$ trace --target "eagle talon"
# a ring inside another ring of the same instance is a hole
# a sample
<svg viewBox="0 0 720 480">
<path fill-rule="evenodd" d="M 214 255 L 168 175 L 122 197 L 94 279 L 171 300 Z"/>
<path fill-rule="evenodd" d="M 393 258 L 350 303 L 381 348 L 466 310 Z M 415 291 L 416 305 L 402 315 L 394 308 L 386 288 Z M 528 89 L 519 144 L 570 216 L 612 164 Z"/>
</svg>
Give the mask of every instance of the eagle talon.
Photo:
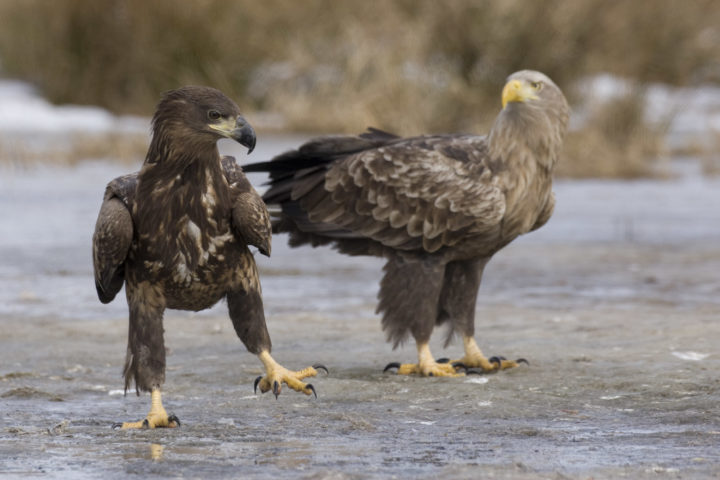
<svg viewBox="0 0 720 480">
<path fill-rule="evenodd" d="M 111 428 L 114 430 L 122 429 L 123 423 L 121 422 L 116 422 L 111 425 Z"/>
<path fill-rule="evenodd" d="M 276 400 L 277 399 L 280 393 L 281 389 L 279 382 L 277 380 L 273 382 L 272 391 L 275 396 Z"/>
<path fill-rule="evenodd" d="M 390 364 L 389 362 L 383 370 L 383 373 L 387 372 L 389 370 L 395 369 L 399 369 L 401 365 L 399 362 L 391 362 Z"/>
<path fill-rule="evenodd" d="M 442 357 L 444 358 L 437 359 L 435 363 L 442 364 L 450 363 L 450 359 L 446 357 Z"/>
<path fill-rule="evenodd" d="M 314 394 L 315 399 L 317 399 L 317 394 L 315 389 L 313 385 L 311 384 L 307 384 L 305 388 L 307 390 L 313 391 L 312 392 L 313 396 Z"/>
<path fill-rule="evenodd" d="M 146 417 L 142 422 L 142 429 L 149 429 L 150 427 L 149 421 Z"/>
<path fill-rule="evenodd" d="M 518 358 L 520 359 L 516 359 L 515 361 L 517 364 L 524 363 L 527 365 L 530 365 L 529 361 L 524 358 Z"/>
<path fill-rule="evenodd" d="M 254 391 L 255 395 L 257 393 L 257 389 L 258 385 L 262 379 L 262 376 L 259 376 L 255 379 L 254 384 Z"/>
<path fill-rule="evenodd" d="M 179 419 L 175 414 L 172 414 L 168 416 L 168 423 L 171 428 L 180 427 L 181 423 Z M 176 425 L 172 426 L 172 422 L 176 423 L 174 424 Z"/>
<path fill-rule="evenodd" d="M 500 367 L 502 363 L 503 357 L 495 356 L 488 358 L 488 361 L 492 363 L 497 364 L 497 367 L 495 368 L 499 368 Z"/>
<path fill-rule="evenodd" d="M 313 368 L 317 370 L 323 370 L 327 373 L 325 374 L 329 374 L 328 368 L 321 364 L 317 364 L 313 365 Z"/>
<path fill-rule="evenodd" d="M 452 366 L 456 369 L 460 368 L 464 370 L 466 372 L 468 371 L 468 367 L 462 362 L 458 361 L 454 362 L 452 362 Z"/>
</svg>

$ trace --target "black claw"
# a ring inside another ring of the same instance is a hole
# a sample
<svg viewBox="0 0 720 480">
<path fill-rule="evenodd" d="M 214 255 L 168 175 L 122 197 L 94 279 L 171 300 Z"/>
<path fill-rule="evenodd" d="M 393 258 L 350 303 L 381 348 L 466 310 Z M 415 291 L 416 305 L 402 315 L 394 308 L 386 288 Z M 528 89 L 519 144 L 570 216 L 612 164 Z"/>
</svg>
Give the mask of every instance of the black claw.
<svg viewBox="0 0 720 480">
<path fill-rule="evenodd" d="M 399 362 L 392 362 L 388 364 L 387 364 L 385 368 L 383 369 L 383 373 L 387 372 L 388 370 L 395 369 L 399 369 L 401 365 Z"/>
<path fill-rule="evenodd" d="M 464 363 L 460 362 L 454 362 L 453 361 L 452 366 L 457 369 L 460 368 L 467 372 L 468 370 L 468 368 Z"/>
<path fill-rule="evenodd" d="M 481 375 L 485 373 L 483 370 L 474 368 L 470 368 L 472 369 L 468 369 L 465 371 L 466 375 Z"/>
<path fill-rule="evenodd" d="M 515 361 L 515 362 L 519 364 L 521 363 L 525 363 L 526 365 L 530 365 L 528 360 L 527 360 L 524 358 L 520 358 Z"/>
<path fill-rule="evenodd" d="M 146 418 L 145 418 L 142 423 L 142 428 L 144 429 L 148 429 L 150 428 L 148 419 Z"/>
<path fill-rule="evenodd" d="M 280 393 L 280 383 L 279 385 L 278 381 L 274 381 L 272 391 L 276 398 L 277 399 Z"/>
<path fill-rule="evenodd" d="M 502 364 L 503 357 L 494 356 L 488 359 L 490 363 L 495 363 L 499 366 L 498 367 Z"/>
<path fill-rule="evenodd" d="M 317 364 L 313 365 L 313 368 L 317 370 L 323 370 L 327 373 L 325 374 L 329 374 L 328 368 L 321 364 Z"/>
<path fill-rule="evenodd" d="M 313 385 L 311 384 L 307 384 L 305 388 L 305 389 L 310 390 L 311 390 L 316 400 L 317 398 L 317 394 Z"/>
<path fill-rule="evenodd" d="M 441 364 L 449 363 L 450 361 L 450 359 L 446 357 L 442 357 L 444 358 L 437 359 L 436 362 L 436 363 Z"/>
<path fill-rule="evenodd" d="M 176 424 L 176 427 L 180 427 L 181 425 L 181 423 L 179 419 L 175 414 L 171 414 L 168 418 L 168 423 L 173 422 L 177 423 Z"/>
<path fill-rule="evenodd" d="M 117 422 L 112 424 L 111 428 L 115 430 L 123 428 L 122 427 L 123 423 L 121 422 Z"/>
<path fill-rule="evenodd" d="M 257 387 L 262 378 L 262 376 L 258 376 L 255 380 L 254 383 L 254 392 L 256 395 L 257 391 Z"/>
</svg>

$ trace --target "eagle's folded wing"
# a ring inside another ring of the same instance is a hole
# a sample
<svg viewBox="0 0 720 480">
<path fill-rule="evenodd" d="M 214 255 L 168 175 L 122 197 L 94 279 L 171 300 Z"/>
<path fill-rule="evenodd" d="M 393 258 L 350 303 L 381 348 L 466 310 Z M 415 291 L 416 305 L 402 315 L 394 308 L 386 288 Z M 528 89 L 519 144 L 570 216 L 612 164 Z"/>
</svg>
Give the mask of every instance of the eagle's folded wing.
<svg viewBox="0 0 720 480">
<path fill-rule="evenodd" d="M 137 175 L 132 174 L 115 179 L 108 185 L 98 217 L 93 238 L 93 259 L 95 283 L 99 299 L 104 303 L 111 302 L 122 287 L 124 280 L 124 264 L 132 241 L 134 229 L 128 202 L 134 193 Z"/>
<path fill-rule="evenodd" d="M 224 156 L 222 160 L 223 170 L 229 185 L 233 204 L 232 209 L 232 223 L 234 232 L 247 244 L 257 247 L 262 254 L 270 257 L 271 249 L 271 227 L 269 215 L 266 205 L 260 196 L 252 186 L 240 167 L 232 156 Z"/>
<path fill-rule="evenodd" d="M 343 230 L 372 239 L 386 246 L 402 250 L 422 250 L 434 252 L 445 246 L 451 246 L 470 235 L 488 233 L 499 224 L 505 212 L 505 200 L 502 191 L 492 183 L 492 173 L 480 162 L 468 162 L 466 157 L 482 151 L 471 137 L 423 137 L 357 153 L 330 164 L 328 171 L 315 169 L 315 173 L 299 182 L 296 174 L 291 199 L 298 202 L 313 224 L 340 234 Z"/>
</svg>

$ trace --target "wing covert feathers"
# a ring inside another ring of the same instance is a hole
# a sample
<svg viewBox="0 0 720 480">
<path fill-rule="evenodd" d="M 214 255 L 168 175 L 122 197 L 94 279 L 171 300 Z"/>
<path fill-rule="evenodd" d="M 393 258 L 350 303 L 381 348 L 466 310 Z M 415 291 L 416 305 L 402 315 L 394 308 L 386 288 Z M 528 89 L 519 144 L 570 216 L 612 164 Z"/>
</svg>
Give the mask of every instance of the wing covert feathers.
<svg viewBox="0 0 720 480">
<path fill-rule="evenodd" d="M 124 280 L 124 263 L 132 241 L 133 233 L 133 224 L 131 216 L 125 204 L 118 197 L 111 196 L 103 201 L 97 221 L 93 238 L 93 262 L 96 287 L 99 299 L 104 303 L 111 302 L 122 287 Z"/>
<path fill-rule="evenodd" d="M 261 197 L 255 190 L 233 157 L 225 156 L 222 160 L 223 171 L 228 182 L 233 200 L 232 213 L 232 223 L 236 234 L 249 245 L 256 246 L 263 255 L 270 256 L 271 252 L 271 226 L 269 214 L 265 204 Z"/>
<path fill-rule="evenodd" d="M 394 249 L 436 251 L 445 246 L 451 246 L 469 235 L 484 233 L 496 226 L 502 218 L 505 210 L 503 193 L 492 182 L 491 171 L 484 166 L 481 158 L 469 163 L 466 159 L 483 152 L 484 138 L 464 136 L 420 137 L 400 141 L 391 135 L 390 144 L 358 152 L 332 162 L 322 169 L 316 168 L 313 175 L 292 179 L 291 200 L 299 202 L 311 222 L 318 224 L 333 224 Z M 455 150 L 452 157 L 435 148 L 452 145 Z"/>
</svg>

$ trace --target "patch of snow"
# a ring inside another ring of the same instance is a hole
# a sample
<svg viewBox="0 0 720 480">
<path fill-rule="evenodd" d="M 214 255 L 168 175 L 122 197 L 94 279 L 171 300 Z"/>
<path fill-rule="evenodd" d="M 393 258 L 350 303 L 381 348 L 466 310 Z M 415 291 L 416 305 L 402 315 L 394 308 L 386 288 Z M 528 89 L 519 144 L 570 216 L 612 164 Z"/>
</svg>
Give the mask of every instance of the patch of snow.
<svg viewBox="0 0 720 480">
<path fill-rule="evenodd" d="M 702 361 L 710 355 L 691 351 L 679 352 L 681 351 L 674 351 L 670 353 L 676 357 L 683 360 L 690 361 Z"/>
<path fill-rule="evenodd" d="M 116 116 L 100 107 L 67 105 L 57 106 L 52 104 L 40 96 L 34 88 L 28 84 L 20 81 L 6 80 L 0 80 L 0 132 L 6 134 L 29 133 L 57 133 L 77 131 L 88 133 L 101 133 L 113 131 L 129 132 L 144 132 L 148 130 L 148 120 L 142 117 L 130 116 Z"/>
<path fill-rule="evenodd" d="M 464 383 L 479 384 L 484 384 L 489 382 L 487 381 L 489 381 L 487 377 L 472 377 L 465 380 Z"/>
<path fill-rule="evenodd" d="M 134 389 L 128 389 L 126 393 L 124 389 L 114 389 L 109 391 L 107 395 L 113 396 L 129 394 L 135 394 L 137 393 L 136 389 L 132 388 Z"/>
<path fill-rule="evenodd" d="M 408 420 L 403 423 L 408 424 L 418 424 L 423 425 L 430 426 L 436 423 L 435 421 L 424 421 L 412 420 Z"/>
</svg>

